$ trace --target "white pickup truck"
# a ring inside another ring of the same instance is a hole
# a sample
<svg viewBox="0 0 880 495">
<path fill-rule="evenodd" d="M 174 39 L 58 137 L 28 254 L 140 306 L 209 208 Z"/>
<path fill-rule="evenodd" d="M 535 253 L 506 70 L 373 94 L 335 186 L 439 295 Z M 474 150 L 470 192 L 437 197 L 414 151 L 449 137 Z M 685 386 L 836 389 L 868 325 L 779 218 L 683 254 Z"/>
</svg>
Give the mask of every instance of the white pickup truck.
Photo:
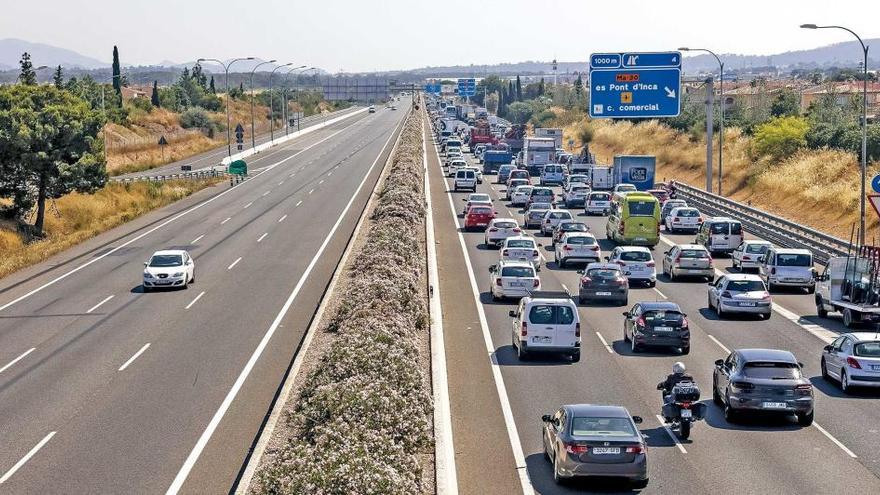
<svg viewBox="0 0 880 495">
<path fill-rule="evenodd" d="M 880 324 L 880 278 L 878 278 L 878 268 L 870 258 L 853 257 L 831 257 L 822 274 L 817 277 L 815 296 L 818 317 L 826 318 L 831 311 L 842 313 L 844 326 L 850 329 L 859 324 Z"/>
</svg>

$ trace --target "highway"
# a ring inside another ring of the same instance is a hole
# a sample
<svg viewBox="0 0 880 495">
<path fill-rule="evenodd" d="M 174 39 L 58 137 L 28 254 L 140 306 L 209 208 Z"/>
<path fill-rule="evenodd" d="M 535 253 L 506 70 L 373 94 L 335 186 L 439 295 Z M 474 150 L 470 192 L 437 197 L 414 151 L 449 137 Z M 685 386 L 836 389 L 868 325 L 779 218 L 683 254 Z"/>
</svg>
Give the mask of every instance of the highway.
<svg viewBox="0 0 880 495">
<path fill-rule="evenodd" d="M 398 112 L 382 108 L 375 114 L 362 113 L 293 140 L 249 160 L 250 169 L 262 171 L 234 188 L 223 183 L 102 235 L 34 267 L 0 280 L 0 473 L 0 493 L 225 493 L 233 486 L 280 384 L 389 154 L 410 101 L 402 100 Z M 195 259 L 196 282 L 187 290 L 142 293 L 141 266 L 155 250 L 169 248 L 188 249 Z"/>
<path fill-rule="evenodd" d="M 812 295 L 797 292 L 773 293 L 775 310 L 770 321 L 739 318 L 720 321 L 706 305 L 706 284 L 702 281 L 671 281 L 661 276 L 655 288 L 630 288 L 629 307 L 639 301 L 669 300 L 678 303 L 689 318 L 692 342 L 689 356 L 658 352 L 631 353 L 622 338 L 623 313 L 628 307 L 579 304 L 583 343 L 580 363 L 541 357 L 519 362 L 511 345 L 510 311 L 517 301 L 492 302 L 487 290 L 489 281 L 487 268 L 498 260 L 499 252 L 483 247 L 483 232 L 461 232 L 462 219 L 452 216 L 462 210 L 467 193 L 453 193 L 434 186 L 431 191 L 434 210 L 445 209 L 445 216 L 435 215 L 437 238 L 459 236 L 464 249 L 438 250 L 440 266 L 452 266 L 453 256 L 464 257 L 467 262 L 456 265 L 473 273 L 441 272 L 441 291 L 473 282 L 476 327 L 467 331 L 472 346 L 480 348 L 484 335 L 492 356 L 480 356 L 482 368 L 469 372 L 476 376 L 491 368 L 498 369 L 491 397 L 500 403 L 473 402 L 473 406 L 457 413 L 487 420 L 479 429 L 469 429 L 456 420 L 456 404 L 473 391 L 453 389 L 454 375 L 449 376 L 457 466 L 463 493 L 510 493 L 510 481 L 519 479 L 518 492 L 557 493 L 626 491 L 629 487 L 616 481 L 576 482 L 567 487 L 554 484 L 550 464 L 542 456 L 541 417 L 568 403 L 617 404 L 646 419 L 640 428 L 648 438 L 649 485 L 645 493 L 818 493 L 839 492 L 842 488 L 863 493 L 880 493 L 880 455 L 876 450 L 880 440 L 878 392 L 859 391 L 847 396 L 820 377 L 819 357 L 828 337 L 844 330 L 839 320 L 821 320 L 816 317 Z M 746 420 L 735 425 L 725 422 L 721 409 L 711 403 L 713 361 L 724 358 L 732 348 L 763 347 L 791 350 L 805 365 L 804 372 L 814 384 L 816 399 L 815 425 L 803 428 L 786 419 Z M 696 423 L 690 440 L 679 444 L 659 421 L 661 398 L 655 387 L 670 372 L 672 363 L 680 359 L 699 382 L 709 411 L 706 421 Z M 578 267 L 560 269 L 555 265 L 549 240 L 532 231 L 542 246 L 546 267 L 539 272 L 543 290 L 578 290 Z M 522 211 L 501 200 L 504 186 L 493 183 L 495 175 L 487 175 L 477 191 L 492 195 L 499 217 L 512 217 L 522 224 Z M 606 255 L 614 246 L 605 239 L 605 217 L 585 217 L 582 209 L 575 212 L 577 219 L 588 223 Z M 459 335 L 446 331 L 448 369 L 475 364 L 455 361 L 465 356 Z M 439 157 L 429 141 L 427 163 L 431 181 L 442 184 L 451 192 L 451 179 L 443 178 Z M 665 235 L 653 254 L 657 262 L 672 243 L 693 242 L 693 235 Z M 492 438 L 492 452 L 479 444 L 480 431 L 493 432 L 508 431 L 510 442 L 501 433 Z M 479 470 L 472 462 L 498 463 L 503 460 L 499 468 Z M 729 270 L 730 259 L 715 259 L 718 270 Z M 501 478 L 505 488 L 495 489 L 494 478 Z M 466 483 L 479 483 L 481 475 L 487 482 L 478 488 Z"/>
</svg>

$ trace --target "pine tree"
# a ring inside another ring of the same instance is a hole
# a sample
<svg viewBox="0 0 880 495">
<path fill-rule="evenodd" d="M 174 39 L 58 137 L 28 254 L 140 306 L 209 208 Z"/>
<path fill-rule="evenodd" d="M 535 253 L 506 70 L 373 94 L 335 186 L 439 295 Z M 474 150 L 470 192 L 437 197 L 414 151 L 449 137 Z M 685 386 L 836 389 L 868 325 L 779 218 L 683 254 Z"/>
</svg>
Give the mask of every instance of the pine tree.
<svg viewBox="0 0 880 495">
<path fill-rule="evenodd" d="M 498 107 L 497 112 L 498 116 L 502 116 L 503 118 L 505 111 L 505 106 L 507 103 L 504 97 L 504 91 L 502 90 L 498 92 Z"/>
<path fill-rule="evenodd" d="M 507 100 L 511 102 L 518 101 L 516 98 L 516 92 L 513 80 L 508 82 L 507 93 Z"/>
<path fill-rule="evenodd" d="M 516 97 L 517 101 L 522 101 L 523 96 L 522 95 L 522 89 L 520 77 L 518 74 L 516 77 Z"/>
<path fill-rule="evenodd" d="M 119 58 L 118 48 L 114 44 L 113 51 L 112 74 L 113 78 L 112 83 L 113 87 L 117 94 L 121 97 L 122 79 Z"/>
<path fill-rule="evenodd" d="M 209 88 L 211 94 L 216 94 L 216 92 L 214 76 L 212 75 L 210 79 Z"/>
<path fill-rule="evenodd" d="M 581 96 L 583 92 L 583 82 L 581 74 L 578 74 L 578 76 L 575 82 L 575 88 L 574 86 L 575 93 L 579 96 Z"/>
<path fill-rule="evenodd" d="M 158 88 L 158 81 L 154 80 L 151 97 L 151 104 L 155 107 L 161 107 Z"/>
<path fill-rule="evenodd" d="M 21 71 L 19 77 L 19 82 L 24 85 L 28 85 L 32 86 L 37 84 L 36 75 L 31 60 L 30 54 L 26 52 L 22 54 L 20 62 Z"/>
<path fill-rule="evenodd" d="M 544 95 L 545 93 L 545 82 L 543 77 L 542 77 L 539 83 L 539 95 Z"/>
<path fill-rule="evenodd" d="M 59 89 L 63 89 L 64 85 L 63 69 L 61 65 L 58 65 L 55 70 L 53 80 L 55 87 Z"/>
</svg>

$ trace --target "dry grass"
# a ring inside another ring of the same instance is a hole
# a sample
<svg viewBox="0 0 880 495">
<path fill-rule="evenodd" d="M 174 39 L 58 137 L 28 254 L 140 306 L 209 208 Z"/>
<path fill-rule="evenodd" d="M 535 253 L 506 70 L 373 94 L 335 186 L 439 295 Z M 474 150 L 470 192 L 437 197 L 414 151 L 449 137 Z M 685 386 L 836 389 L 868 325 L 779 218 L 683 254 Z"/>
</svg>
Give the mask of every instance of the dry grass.
<svg viewBox="0 0 880 495">
<path fill-rule="evenodd" d="M 859 170 L 856 155 L 834 150 L 804 150 L 781 162 L 751 156 L 751 139 L 735 128 L 725 130 L 724 157 L 724 194 L 728 197 L 783 216 L 792 220 L 841 237 L 848 237 L 852 225 L 858 221 L 859 209 Z M 610 163 L 616 154 L 648 154 L 657 156 L 657 180 L 673 179 L 698 187 L 705 187 L 706 146 L 704 141 L 693 141 L 689 135 L 678 132 L 656 121 L 648 121 L 635 125 L 629 122 L 616 122 L 605 120 L 581 121 L 565 126 L 565 143 L 569 138 L 575 140 L 579 150 L 578 129 L 584 125 L 593 126 L 594 134 L 590 147 L 600 163 Z M 869 227 L 877 225 L 876 216 L 869 213 Z M 717 142 L 716 138 L 714 160 L 717 174 Z M 880 169 L 875 163 L 873 169 Z"/>
<path fill-rule="evenodd" d="M 128 184 L 112 183 L 93 195 L 72 193 L 55 201 L 61 216 L 55 216 L 51 211 L 47 214 L 45 224 L 46 239 L 26 245 L 9 223 L 0 224 L 0 277 L 40 262 L 61 251 L 157 208 L 164 206 L 190 195 L 199 190 L 217 183 L 218 179 L 203 181 L 180 181 L 160 183 L 141 182 Z"/>
</svg>

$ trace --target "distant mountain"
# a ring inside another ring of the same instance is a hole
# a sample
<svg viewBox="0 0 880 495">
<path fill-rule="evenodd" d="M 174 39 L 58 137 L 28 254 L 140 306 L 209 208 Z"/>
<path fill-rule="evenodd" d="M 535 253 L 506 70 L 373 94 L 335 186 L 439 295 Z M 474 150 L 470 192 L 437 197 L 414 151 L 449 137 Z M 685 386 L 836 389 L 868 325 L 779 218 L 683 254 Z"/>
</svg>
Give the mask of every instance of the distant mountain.
<svg viewBox="0 0 880 495">
<path fill-rule="evenodd" d="M 31 55 L 32 64 L 36 67 L 45 65 L 52 67 L 59 65 L 69 68 L 95 69 L 108 67 L 111 65 L 93 58 L 82 55 L 74 51 L 40 43 L 34 43 L 12 38 L 0 40 L 0 69 L 14 69 L 18 67 L 22 53 L 27 52 Z"/>
<path fill-rule="evenodd" d="M 754 67 L 805 68 L 852 67 L 862 62 L 863 58 L 861 47 L 857 41 L 849 41 L 806 50 L 793 51 L 769 55 L 753 55 L 719 54 L 726 67 L 734 70 Z M 710 54 L 703 54 L 692 57 L 686 56 L 683 59 L 685 73 L 705 72 L 717 70 L 718 65 L 716 60 Z M 874 54 L 869 49 L 869 69 L 880 68 L 880 55 Z M 865 44 L 880 49 L 880 38 L 864 40 Z"/>
</svg>

